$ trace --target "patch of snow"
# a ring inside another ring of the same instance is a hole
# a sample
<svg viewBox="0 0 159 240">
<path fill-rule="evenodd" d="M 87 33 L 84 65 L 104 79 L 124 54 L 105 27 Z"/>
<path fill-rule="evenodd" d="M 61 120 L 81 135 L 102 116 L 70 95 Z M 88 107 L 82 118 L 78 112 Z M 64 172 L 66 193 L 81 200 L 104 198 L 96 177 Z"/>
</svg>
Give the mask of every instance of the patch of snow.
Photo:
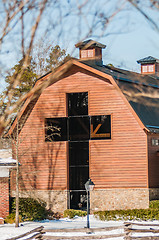
<svg viewBox="0 0 159 240">
<path fill-rule="evenodd" d="M 159 237 L 159 233 L 154 233 L 148 232 L 150 233 L 132 233 L 132 236 L 135 237 L 142 237 L 140 236 L 144 237 L 142 236 L 146 237 L 149 237 L 154 236 L 155 237 Z"/>
<path fill-rule="evenodd" d="M 51 232 L 47 232 L 47 235 L 50 236 L 71 236 L 69 235 L 74 236 L 88 236 L 88 233 L 84 232 L 59 232 L 61 233 L 57 232 L 53 233 Z M 119 230 L 105 231 L 101 231 L 100 233 L 100 231 L 89 233 L 90 236 L 97 236 L 95 235 L 100 236 L 107 235 L 116 234 L 120 234 L 124 233 L 124 229 L 117 229 Z"/>
<path fill-rule="evenodd" d="M 50 220 L 52 221 L 47 220 L 34 222 L 27 222 L 21 223 L 19 228 L 15 228 L 15 224 L 8 224 L 0 225 L 0 238 L 1 240 L 5 240 L 9 238 L 15 237 L 30 231 L 38 227 L 42 226 L 46 229 L 70 229 L 70 231 L 71 232 L 55 232 L 47 233 L 47 235 L 52 236 L 59 236 L 59 240 L 61 236 L 88 236 L 88 233 L 84 232 L 75 232 L 71 231 L 71 229 L 85 228 L 87 223 L 87 218 L 85 217 L 75 217 L 74 219 L 64 218 L 62 218 L 58 220 Z M 124 226 L 124 221 L 102 221 L 95 218 L 94 216 L 90 215 L 90 227 L 93 228 L 100 228 L 109 227 L 120 226 Z M 98 231 L 90 234 L 92 236 L 98 236 L 102 235 L 102 236 L 110 234 L 119 234 L 124 232 L 124 230 L 122 229 L 115 229 L 117 230 L 106 231 L 108 232 L 104 231 L 96 230 Z M 134 237 L 141 236 L 158 236 L 159 234 L 147 233 L 133 233 L 132 236 L 136 236 Z M 140 223 L 159 224 L 159 221 L 140 221 Z M 109 238 L 109 240 L 122 240 L 125 238 L 123 237 L 112 237 L 114 238 Z M 135 228 L 139 228 L 140 226 L 135 226 Z M 143 226 L 142 226 L 142 228 L 147 228 Z M 23 238 L 21 239 L 27 239 L 25 238 L 27 237 Z"/>
<path fill-rule="evenodd" d="M 0 163 L 3 164 L 3 163 L 6 164 L 16 163 L 16 160 L 11 158 L 0 158 Z"/>
<path fill-rule="evenodd" d="M 1 179 L 3 177 L 9 177 L 9 169 L 11 168 L 15 168 L 16 166 L 16 160 L 15 160 L 11 158 L 0 158 L 0 175 Z"/>
<path fill-rule="evenodd" d="M 12 150 L 10 149 L 0 149 L 0 158 L 11 158 L 12 156 Z"/>
</svg>

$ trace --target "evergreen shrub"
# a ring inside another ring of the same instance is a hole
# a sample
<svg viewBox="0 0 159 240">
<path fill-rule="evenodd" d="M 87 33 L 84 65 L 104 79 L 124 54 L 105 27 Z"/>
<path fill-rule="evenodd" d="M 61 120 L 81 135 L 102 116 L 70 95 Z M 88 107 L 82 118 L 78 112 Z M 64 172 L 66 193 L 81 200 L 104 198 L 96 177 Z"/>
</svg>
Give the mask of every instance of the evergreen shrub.
<svg viewBox="0 0 159 240">
<path fill-rule="evenodd" d="M 8 215 L 5 219 L 5 223 L 7 223 L 11 224 L 15 223 L 15 213 L 12 213 Z M 22 217 L 23 216 L 19 215 L 19 222 L 22 222 Z"/>
<path fill-rule="evenodd" d="M 83 217 L 87 215 L 87 212 L 86 211 L 78 210 L 70 209 L 68 209 L 64 211 L 64 217 L 75 218 L 73 217 L 78 216 Z"/>
<path fill-rule="evenodd" d="M 120 210 L 104 211 L 100 211 L 94 212 L 94 215 L 95 217 L 100 219 L 101 220 L 146 220 L 159 220 L 159 200 L 155 200 L 150 202 L 150 205 L 148 209 L 140 209 L 124 210 Z"/>
<path fill-rule="evenodd" d="M 19 213 L 22 217 L 23 222 L 24 221 L 28 221 L 41 220 L 48 218 L 47 217 L 46 203 L 42 201 L 31 198 L 20 198 L 19 201 Z M 15 197 L 12 202 L 11 214 L 13 213 L 14 215 L 16 208 L 16 204 Z"/>
<path fill-rule="evenodd" d="M 150 203 L 149 208 L 154 209 L 159 209 L 159 200 L 152 200 L 154 201 L 150 201 Z"/>
</svg>

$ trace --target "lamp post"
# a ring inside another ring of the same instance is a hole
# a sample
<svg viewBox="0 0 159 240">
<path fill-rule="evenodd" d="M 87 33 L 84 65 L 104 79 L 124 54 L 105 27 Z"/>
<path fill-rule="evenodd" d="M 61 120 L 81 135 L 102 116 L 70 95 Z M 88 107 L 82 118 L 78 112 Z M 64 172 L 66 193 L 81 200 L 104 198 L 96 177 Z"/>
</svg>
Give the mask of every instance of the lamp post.
<svg viewBox="0 0 159 240">
<path fill-rule="evenodd" d="M 93 190 L 95 185 L 91 180 L 92 179 L 87 179 L 89 180 L 85 183 L 85 187 L 87 194 L 87 228 L 90 228 L 89 218 L 90 208 L 90 191 L 92 191 Z"/>
</svg>

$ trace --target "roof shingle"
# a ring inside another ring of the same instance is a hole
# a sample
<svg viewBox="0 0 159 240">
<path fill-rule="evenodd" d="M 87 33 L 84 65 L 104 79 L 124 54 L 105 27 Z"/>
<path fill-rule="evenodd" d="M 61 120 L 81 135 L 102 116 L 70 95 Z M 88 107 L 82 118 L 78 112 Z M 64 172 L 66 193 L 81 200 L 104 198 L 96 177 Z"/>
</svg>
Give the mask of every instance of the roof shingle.
<svg viewBox="0 0 159 240">
<path fill-rule="evenodd" d="M 150 63 L 157 63 L 155 62 L 159 63 L 159 59 L 155 58 L 151 56 L 147 56 L 149 57 L 146 57 L 137 61 L 137 63 L 143 64 Z"/>
</svg>

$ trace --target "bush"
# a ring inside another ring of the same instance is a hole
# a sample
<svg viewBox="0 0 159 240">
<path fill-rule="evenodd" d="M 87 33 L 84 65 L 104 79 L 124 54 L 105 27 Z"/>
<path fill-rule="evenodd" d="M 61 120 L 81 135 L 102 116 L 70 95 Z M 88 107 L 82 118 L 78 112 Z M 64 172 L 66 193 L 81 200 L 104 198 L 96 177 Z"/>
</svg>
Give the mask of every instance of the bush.
<svg viewBox="0 0 159 240">
<path fill-rule="evenodd" d="M 54 212 L 50 209 L 48 209 L 47 212 L 47 219 L 52 220 L 56 219 L 57 220 L 63 217 L 63 215 L 62 214 L 58 212 Z"/>
<path fill-rule="evenodd" d="M 87 212 L 86 211 L 78 210 L 70 209 L 68 209 L 64 211 L 64 217 L 74 218 L 76 215 L 82 217 L 86 216 L 87 214 Z"/>
<path fill-rule="evenodd" d="M 11 224 L 15 223 L 15 213 L 12 213 L 8 215 L 5 219 L 5 223 L 7 223 Z M 23 216 L 19 215 L 19 222 L 22 222 L 22 217 Z"/>
<path fill-rule="evenodd" d="M 94 212 L 95 217 L 99 218 L 101 220 L 159 220 L 159 200 L 155 200 L 157 201 L 151 201 L 150 204 L 149 209 L 140 209 L 124 210 L 120 210 L 104 211 L 100 211 Z"/>
<path fill-rule="evenodd" d="M 159 209 L 159 200 L 154 200 L 150 202 L 149 208 L 154 209 Z"/>
<path fill-rule="evenodd" d="M 36 200 L 37 199 L 29 198 L 20 198 L 19 201 L 19 213 L 22 217 L 22 220 L 25 221 L 42 220 L 46 218 L 47 218 L 47 214 L 46 205 L 44 202 Z M 12 203 L 12 210 L 11 210 L 13 214 L 15 214 L 16 206 L 15 198 Z"/>
</svg>

